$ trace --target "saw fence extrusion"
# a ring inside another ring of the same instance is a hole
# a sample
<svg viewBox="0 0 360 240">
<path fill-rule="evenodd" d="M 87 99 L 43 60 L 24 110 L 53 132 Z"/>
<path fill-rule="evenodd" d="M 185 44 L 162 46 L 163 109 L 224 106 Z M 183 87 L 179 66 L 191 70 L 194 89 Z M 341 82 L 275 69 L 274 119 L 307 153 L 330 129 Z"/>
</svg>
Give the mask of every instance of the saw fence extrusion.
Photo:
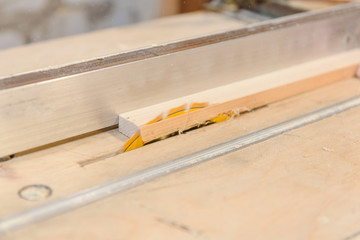
<svg viewBox="0 0 360 240">
<path fill-rule="evenodd" d="M 138 172 L 88 189 L 80 192 L 28 210 L 9 217 L 0 221 L 0 234 L 4 234 L 9 231 L 49 218 L 86 205 L 96 201 L 128 189 L 188 167 L 210 160 L 268 139 L 289 131 L 323 119 L 355 107 L 360 106 L 360 96 L 355 97 L 347 100 L 304 115 L 269 127 L 232 140 L 185 156 L 173 160 Z"/>
<path fill-rule="evenodd" d="M 195 48 L 223 42 L 261 33 L 282 29 L 289 27 L 329 18 L 351 14 L 358 14 L 360 10 L 360 4 L 355 2 L 344 5 L 340 5 L 328 10 L 319 10 L 315 13 L 311 12 L 304 12 L 294 15 L 290 15 L 279 18 L 271 19 L 261 23 L 257 23 L 234 30 L 209 34 L 199 37 L 166 43 L 158 46 L 154 46 L 137 49 L 132 51 L 119 53 L 85 60 L 75 63 L 70 63 L 63 66 L 57 66 L 53 68 L 44 69 L 14 74 L 10 76 L 0 76 L 0 89 L 7 89 L 68 76 L 127 63 L 156 57 Z"/>
</svg>

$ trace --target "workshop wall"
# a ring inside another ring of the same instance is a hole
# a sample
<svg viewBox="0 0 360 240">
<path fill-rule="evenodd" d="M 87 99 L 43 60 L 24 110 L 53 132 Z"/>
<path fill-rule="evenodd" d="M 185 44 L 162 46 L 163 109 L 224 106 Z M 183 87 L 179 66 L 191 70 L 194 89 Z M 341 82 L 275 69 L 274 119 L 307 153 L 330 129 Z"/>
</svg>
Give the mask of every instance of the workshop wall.
<svg viewBox="0 0 360 240">
<path fill-rule="evenodd" d="M 176 10 L 171 5 L 174 0 L 167 0 L 165 5 L 163 0 L 64 0 L 0 0 L 0 49 L 12 47 L 29 43 L 71 35 L 82 33 L 95 30 L 123 25 L 151 19 L 161 16 L 171 14 Z"/>
</svg>

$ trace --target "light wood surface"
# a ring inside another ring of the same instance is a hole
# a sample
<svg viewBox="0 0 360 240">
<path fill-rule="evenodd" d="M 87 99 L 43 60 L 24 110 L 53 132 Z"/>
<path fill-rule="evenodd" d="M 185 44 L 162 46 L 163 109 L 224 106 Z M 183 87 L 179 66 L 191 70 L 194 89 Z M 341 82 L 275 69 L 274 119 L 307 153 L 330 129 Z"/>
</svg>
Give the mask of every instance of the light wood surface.
<svg viewBox="0 0 360 240">
<path fill-rule="evenodd" d="M 223 113 L 234 111 L 238 113 L 250 110 L 318 87 L 338 81 L 345 80 L 355 76 L 356 71 L 360 64 L 360 49 L 350 51 L 314 61 L 309 62 L 285 69 L 234 83 L 195 94 L 176 99 L 119 115 L 119 131 L 128 137 L 134 134 L 137 129 L 141 129 L 141 135 L 144 142 L 149 142 L 172 133 L 189 129 L 215 117 Z M 145 124 L 160 113 L 165 113 L 171 108 L 184 104 L 190 105 L 193 102 L 206 102 L 212 105 L 205 108 L 151 124 Z"/>
<path fill-rule="evenodd" d="M 298 8 L 306 10 L 314 10 L 323 9 L 327 8 L 332 7 L 340 3 L 340 2 L 333 1 L 313 0 L 291 0 L 286 3 L 295 8 Z"/>
<path fill-rule="evenodd" d="M 92 88 L 90 78 L 84 75 L 84 82 L 73 85 L 66 81 L 62 83 L 58 82 L 61 86 L 54 86 L 44 89 L 36 84 L 34 91 L 29 90 L 33 87 L 18 90 L 1 91 L 0 100 L 0 118 L 9 120 L 13 118 L 17 123 L 12 126 L 0 123 L 0 131 L 3 137 L 6 131 L 6 143 L 1 144 L 0 157 L 54 142 L 73 136 L 117 124 L 117 118 L 118 110 L 106 110 L 106 115 L 113 115 L 112 120 L 108 121 L 94 112 L 92 113 L 86 110 L 86 106 L 94 106 L 94 102 L 103 105 L 98 109 L 103 112 L 105 108 L 103 101 L 111 100 L 113 104 L 120 106 L 124 95 L 119 92 L 135 86 L 124 86 L 119 81 L 119 73 L 113 75 L 116 79 L 118 87 L 111 87 L 117 94 L 106 94 L 108 97 L 101 96 L 102 101 L 94 100 L 100 97 L 92 96 L 82 104 L 80 99 L 87 98 L 85 92 L 94 90 L 96 95 L 102 94 L 101 88 L 112 85 L 105 83 L 109 77 L 102 74 L 98 87 Z M 235 20 L 222 15 L 209 12 L 198 12 L 173 16 L 117 29 L 112 29 L 66 38 L 29 45 L 0 52 L 0 58 L 7 61 L 0 61 L 0 78 L 18 73 L 59 66 L 116 53 L 129 51 L 139 48 L 216 32 L 239 28 L 245 24 L 241 21 Z M 85 111 L 90 120 L 81 121 L 81 132 L 73 134 L 70 126 L 76 126 L 76 124 L 66 124 L 61 127 L 60 119 L 74 119 L 68 115 L 69 110 L 76 114 Z M 54 91 L 64 91 L 71 95 L 75 94 L 75 99 L 70 99 L 62 94 L 57 96 L 60 104 L 55 108 L 48 106 L 58 101 L 49 99 L 44 102 L 40 99 L 46 95 L 55 97 Z M 128 79 L 123 76 L 122 81 L 139 84 L 143 81 L 143 75 L 137 75 L 140 81 Z M 24 133 L 29 131 L 34 132 L 24 138 L 16 134 L 17 129 Z M 95 128 L 88 129 L 90 121 L 102 122 Z M 39 120 L 56 123 L 49 128 L 39 122 Z M 32 134 L 39 128 L 46 127 L 44 134 Z M 62 104 L 67 101 L 71 102 L 72 107 L 67 107 Z M 59 131 L 63 132 L 65 128 L 67 133 L 53 137 Z M 152 68 L 148 66 L 138 66 L 136 72 L 140 69 Z M 28 106 L 18 108 L 21 102 Z M 26 114 L 31 114 L 30 119 L 26 120 Z M 62 116 L 55 117 L 54 113 L 58 113 Z M 9 106 L 6 101 L 14 101 Z M 54 122 L 48 118 L 57 118 Z M 35 125 L 29 122 L 38 121 Z M 124 102 L 132 102 L 130 98 Z M 16 142 L 10 139 L 16 137 Z M 26 94 L 27 89 L 32 93 Z M 18 146 L 13 148 L 14 144 Z M 22 142 L 24 139 L 27 143 Z"/>
<path fill-rule="evenodd" d="M 23 239 L 211 239 L 341 239 L 358 231 L 360 223 L 359 200 L 359 155 L 360 109 L 356 108 L 328 119 L 294 131 L 234 153 L 157 180 L 79 209 L 1 236 L 4 240 Z M 115 155 L 126 139 L 116 130 L 107 132 L 16 158 L 0 164 L 0 219 L 82 190 L 144 169 L 283 121 L 356 95 L 360 94 L 360 83 L 358 79 L 349 79 L 275 103 L 237 118 L 154 143 L 132 152 Z M 46 184 L 54 191 L 51 197 L 42 201 L 27 201 L 18 197 L 18 190 L 30 184 Z M 36 109 L 26 109 L 43 115 L 49 108 L 35 102 Z M 73 123 L 68 122 L 56 127 L 65 128 Z M 45 128 L 43 137 L 55 128 Z M 28 136 L 40 137 L 30 131 Z M 99 100 L 93 95 L 93 105 Z M 71 108 L 65 108 L 63 112 L 68 114 Z M 76 108 L 73 100 L 71 107 Z M 81 122 L 86 126 L 89 122 Z M 96 91 L 102 90 L 97 86 Z"/>
<path fill-rule="evenodd" d="M 358 108 L 331 118 L 291 132 L 237 152 L 168 176 L 77 210 L 8 234 L 4 239 L 105 239 L 150 239 L 217 239 L 221 238 L 234 239 L 334 239 L 343 238 L 358 230 L 360 213 L 356 210 L 359 203 L 359 167 L 357 163 L 359 153 L 360 109 Z M 243 115 L 239 118 L 220 123 L 151 144 L 140 149 L 108 158 L 102 156 L 111 155 L 120 148 L 124 140 L 116 130 L 20 157 L 4 163 L 0 169 L 0 217 L 4 218 L 12 214 L 93 186 L 231 139 L 360 94 L 360 83 L 358 79 L 340 82 L 281 101 Z M 45 184 L 53 188 L 53 195 L 45 201 L 33 202 L 22 200 L 17 195 L 17 190 L 26 185 L 36 183 Z M 81 168 L 79 161 L 97 160 Z"/>
<path fill-rule="evenodd" d="M 264 23 L 260 23 L 250 28 L 241 28 L 235 33 L 236 39 L 220 42 L 160 56 L 81 73 L 46 81 L 2 90 L 0 96 L 0 156 L 5 156 L 118 124 L 119 114 L 195 93 L 298 64 L 355 48 L 358 31 L 355 31 L 357 22 L 351 19 L 357 19 L 360 12 L 357 6 L 334 9 L 329 12 L 307 13 L 297 16 L 293 16 Z M 344 10 L 348 14 L 338 17 Z M 228 32 L 223 32 L 220 36 L 225 36 Z M 155 93 L 148 89 L 157 89 Z M 271 47 L 263 42 L 270 42 Z M 249 35 L 241 37 L 244 32 Z M 72 44 L 72 48 L 76 49 L 76 45 Z M 275 26 L 280 29 L 274 30 Z M 327 17 L 325 21 L 321 19 Z"/>
</svg>

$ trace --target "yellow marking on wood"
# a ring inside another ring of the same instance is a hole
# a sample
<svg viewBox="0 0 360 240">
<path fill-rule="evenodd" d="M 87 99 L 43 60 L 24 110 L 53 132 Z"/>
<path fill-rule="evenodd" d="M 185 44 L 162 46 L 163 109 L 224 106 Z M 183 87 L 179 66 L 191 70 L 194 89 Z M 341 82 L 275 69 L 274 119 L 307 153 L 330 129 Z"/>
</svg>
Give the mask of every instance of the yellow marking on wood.
<svg viewBox="0 0 360 240">
<path fill-rule="evenodd" d="M 206 101 L 205 103 L 192 103 L 190 106 L 189 112 L 191 112 L 207 107 L 209 105 Z"/>
<path fill-rule="evenodd" d="M 186 107 L 187 105 L 185 104 L 183 105 L 182 105 L 178 107 L 170 109 L 166 118 L 164 119 L 167 119 L 181 115 L 186 113 Z"/>
<path fill-rule="evenodd" d="M 163 114 L 161 114 L 159 115 L 150 121 L 145 124 L 147 125 L 157 122 L 161 121 L 163 118 Z"/>
<path fill-rule="evenodd" d="M 140 131 L 138 130 L 126 141 L 123 147 L 123 152 L 129 151 L 140 147 L 144 145 L 144 143 L 140 135 Z M 150 121 L 145 124 L 147 125 L 161 121 L 163 119 L 163 115 L 161 114 L 159 115 Z"/>
<path fill-rule="evenodd" d="M 215 123 L 221 122 L 226 120 L 230 118 L 231 118 L 232 114 L 232 112 L 230 111 L 227 113 L 219 114 L 218 116 L 209 120 L 210 122 Z"/>
<path fill-rule="evenodd" d="M 134 133 L 132 137 L 127 140 L 123 147 L 123 152 L 129 151 L 140 147 L 144 145 L 144 143 L 140 135 L 140 131 L 138 129 L 138 131 Z"/>
<path fill-rule="evenodd" d="M 184 114 L 208 107 L 210 105 L 209 104 L 205 102 L 203 103 L 192 103 L 189 108 L 189 110 L 186 109 L 187 105 L 186 104 L 173 108 L 169 110 L 167 115 L 164 119 L 162 113 L 144 125 L 149 125 L 160 121 L 178 116 Z M 126 152 L 141 147 L 145 145 L 140 134 L 140 131 L 138 131 L 134 133 L 132 137 L 127 140 L 123 147 L 123 152 Z M 227 120 L 227 119 L 231 118 L 232 114 L 231 110 L 230 112 L 226 113 L 220 114 L 216 117 L 209 120 L 208 122 L 215 123 Z M 160 139 L 166 138 L 172 135 L 172 134 L 168 135 Z M 200 126 L 205 123 L 200 123 L 199 126 Z"/>
</svg>

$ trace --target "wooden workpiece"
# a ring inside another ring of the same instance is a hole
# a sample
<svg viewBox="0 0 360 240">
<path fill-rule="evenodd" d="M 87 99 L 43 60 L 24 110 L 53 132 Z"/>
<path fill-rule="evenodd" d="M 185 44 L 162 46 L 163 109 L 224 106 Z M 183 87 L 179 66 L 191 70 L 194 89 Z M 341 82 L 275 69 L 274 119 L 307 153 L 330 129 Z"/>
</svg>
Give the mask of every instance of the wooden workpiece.
<svg viewBox="0 0 360 240">
<path fill-rule="evenodd" d="M 91 60 L 87 59 L 75 66 L 71 65 L 55 68 L 4 78 L 0 82 L 3 88 L 0 95 L 0 156 L 6 156 L 90 132 L 116 125 L 120 114 L 225 85 L 256 76 L 353 49 L 358 46 L 358 27 L 356 19 L 360 16 L 360 5 L 342 6 L 326 11 L 313 13 L 309 12 L 284 18 L 272 20 L 237 29 L 185 40 L 180 40 L 155 47 L 150 47 L 135 51 L 122 52 L 115 56 L 104 56 Z M 295 42 L 286 36 L 291 36 L 297 40 Z M 33 56 L 28 52 L 24 51 L 26 56 Z M 264 41 L 272 43 L 270 48 Z M 71 51 L 60 51 L 59 59 L 62 53 Z M 123 58 L 131 62 L 121 62 Z M 74 50 L 77 46 L 72 44 Z"/>
<path fill-rule="evenodd" d="M 354 76 L 357 69 L 360 64 L 360 51 L 356 49 L 351 51 L 309 62 L 241 81 L 188 96 L 183 97 L 159 104 L 119 115 L 119 131 L 125 135 L 130 136 L 134 134 L 136 130 L 140 129 L 142 140 L 146 143 L 165 136 L 171 133 L 181 132 L 204 123 L 208 120 L 230 111 L 240 113 L 254 109 L 282 99 L 302 93 L 334 82 L 348 79 Z M 193 102 L 205 102 L 210 104 L 210 106 L 191 112 L 150 124 L 146 124 L 157 115 L 173 107 L 183 104 L 189 105 Z"/>
<path fill-rule="evenodd" d="M 91 238 L 95 239 L 114 238 L 140 239 L 149 238 L 166 239 L 227 238 L 270 239 L 289 238 L 340 239 L 352 234 L 359 229 L 359 213 L 355 210 L 359 204 L 357 157 L 359 153 L 359 107 L 234 153 L 148 183 L 123 193 L 40 223 L 9 233 L 4 239 L 64 239 Z M 134 151 L 107 158 L 100 157 L 113 154 L 123 143 L 124 138 L 115 130 L 17 158 L 2 164 L 0 171 L 1 205 L 0 214 L 1 218 L 96 185 L 231 139 L 263 128 L 360 94 L 360 83 L 357 78 L 337 83 L 284 100 L 246 114 L 239 118 L 216 124 L 146 146 Z M 48 200 L 31 202 L 18 198 L 17 191 L 24 186 L 35 183 L 49 185 L 54 193 Z M 92 159 L 99 160 L 84 166 L 78 164 Z"/>
<path fill-rule="evenodd" d="M 360 235 L 360 163 L 360 106 L 347 111 L 291 131 L 232 153 L 192 167 L 176 172 L 71 211 L 0 235 L 0 240 L 127 239 L 340 239 L 357 239 Z M 87 112 L 86 106 L 98 105 L 99 112 L 106 104 L 99 100 L 111 100 L 115 103 L 120 103 L 117 90 L 109 93 L 105 99 L 102 84 L 107 88 L 115 88 L 105 79 L 93 85 L 85 85 L 90 81 L 86 76 L 66 87 L 66 81 L 48 81 L 52 84 L 38 84 L 38 89 L 30 85 L 15 90 L 35 88 L 28 96 L 39 96 L 33 93 L 43 93 L 41 87 L 48 85 L 45 90 L 60 90 L 57 100 L 61 108 L 48 108 L 49 99 L 24 106 L 30 117 L 53 117 L 38 127 L 43 130 L 34 135 L 34 126 L 24 124 L 21 129 L 33 138 L 24 141 L 9 134 L 3 141 L 11 147 L 40 146 L 32 142 L 51 142 L 50 133 L 58 131 L 59 140 L 64 136 L 73 136 L 72 127 L 80 122 L 88 136 L 30 152 L 23 153 L 8 161 L 0 162 L 0 219 L 5 219 L 16 214 L 68 196 L 87 189 L 210 147 L 356 96 L 360 96 L 360 80 L 352 77 L 358 57 L 357 49 L 350 65 L 343 61 L 326 66 L 325 73 L 335 71 L 334 75 L 324 75 L 317 89 L 309 88 L 293 96 L 266 105 L 235 118 L 152 143 L 130 152 L 119 153 L 127 138 L 116 129 L 96 132 L 92 135 L 87 132 L 111 125 L 113 119 L 98 118 L 94 116 L 116 116 L 122 112 L 110 108 L 98 115 Z M 144 44 L 133 40 L 134 35 L 144 39 L 142 32 L 152 24 L 145 23 L 129 38 L 123 34 L 133 32 L 130 28 L 123 30 L 107 30 L 102 32 L 15 49 L 0 53 L 0 57 L 8 58 L 11 64 L 1 62 L 0 73 L 4 75 L 66 63 L 135 48 Z M 156 44 L 167 36 L 166 41 L 236 27 L 241 23 L 218 15 L 198 13 L 185 18 L 176 17 L 164 22 L 155 22 L 154 29 L 158 28 L 160 37 L 150 34 L 150 44 Z M 352 49 L 358 44 L 350 33 L 347 44 L 346 36 L 339 33 L 348 33 L 349 29 L 341 28 L 336 19 L 328 22 L 320 21 L 316 27 L 329 27 L 332 49 L 327 38 L 315 43 L 311 53 L 316 60 Z M 307 55 L 302 53 L 303 44 L 321 36 L 317 33 L 306 38 L 300 35 L 296 42 L 288 42 L 282 53 L 274 44 L 266 54 L 272 58 L 257 58 L 264 67 L 253 72 L 271 70 L 266 61 L 275 63 L 277 69 L 283 68 L 282 64 L 297 64 L 308 61 Z M 212 76 L 214 86 L 202 90 L 233 83 L 239 72 L 225 73 L 240 63 L 230 61 L 222 74 Z M 46 185 L 51 191 L 50 196 L 33 194 L 34 201 L 25 200 L 18 194 L 25 187 L 37 184 Z M 146 97 L 140 102 L 129 102 L 129 106 L 123 106 L 125 112 L 151 105 Z M 242 48 L 254 41 L 260 48 L 264 38 L 248 38 Z M 285 35 L 272 35 L 265 33 L 267 41 L 281 40 Z M 299 29 L 308 30 L 305 25 L 294 26 L 290 33 L 295 35 Z M 186 22 L 195 28 L 184 27 L 184 33 L 174 33 Z M 157 104 L 172 98 L 170 94 L 162 98 L 155 96 Z M 35 58 L 25 60 L 13 57 L 21 53 Z M 188 96 L 184 86 L 175 97 Z M 251 61 L 243 61 L 243 70 L 255 64 Z M 99 120 L 99 125 L 87 127 L 93 123 L 81 119 Z M 221 63 L 227 60 L 225 52 L 219 52 Z M 263 57 L 265 52 L 261 51 L 248 56 Z M 143 69 L 142 60 L 131 70 Z M 77 115 L 79 109 L 87 114 L 83 119 Z M 301 72 L 292 73 L 303 77 L 312 72 Z M 118 46 L 120 35 L 124 38 L 125 45 Z M 289 62 L 275 62 L 284 55 Z M 4 90 L 4 98 L 11 96 L 11 90 Z M 282 80 L 291 82 L 293 76 L 290 74 Z M 200 63 L 194 67 L 203 66 L 202 72 L 210 67 Z M 77 102 L 64 98 L 64 96 L 76 97 Z M 51 51 L 58 52 L 57 58 L 52 57 Z M 14 121 L 25 121 L 14 115 Z M 18 104 L 28 103 L 19 99 Z M 65 95 L 73 90 L 76 94 Z M 194 72 L 195 67 L 185 72 Z M 165 59 L 157 65 L 167 63 Z M 352 28 L 353 21 L 346 28 Z M 232 51 L 234 46 L 228 41 Z"/>
</svg>

